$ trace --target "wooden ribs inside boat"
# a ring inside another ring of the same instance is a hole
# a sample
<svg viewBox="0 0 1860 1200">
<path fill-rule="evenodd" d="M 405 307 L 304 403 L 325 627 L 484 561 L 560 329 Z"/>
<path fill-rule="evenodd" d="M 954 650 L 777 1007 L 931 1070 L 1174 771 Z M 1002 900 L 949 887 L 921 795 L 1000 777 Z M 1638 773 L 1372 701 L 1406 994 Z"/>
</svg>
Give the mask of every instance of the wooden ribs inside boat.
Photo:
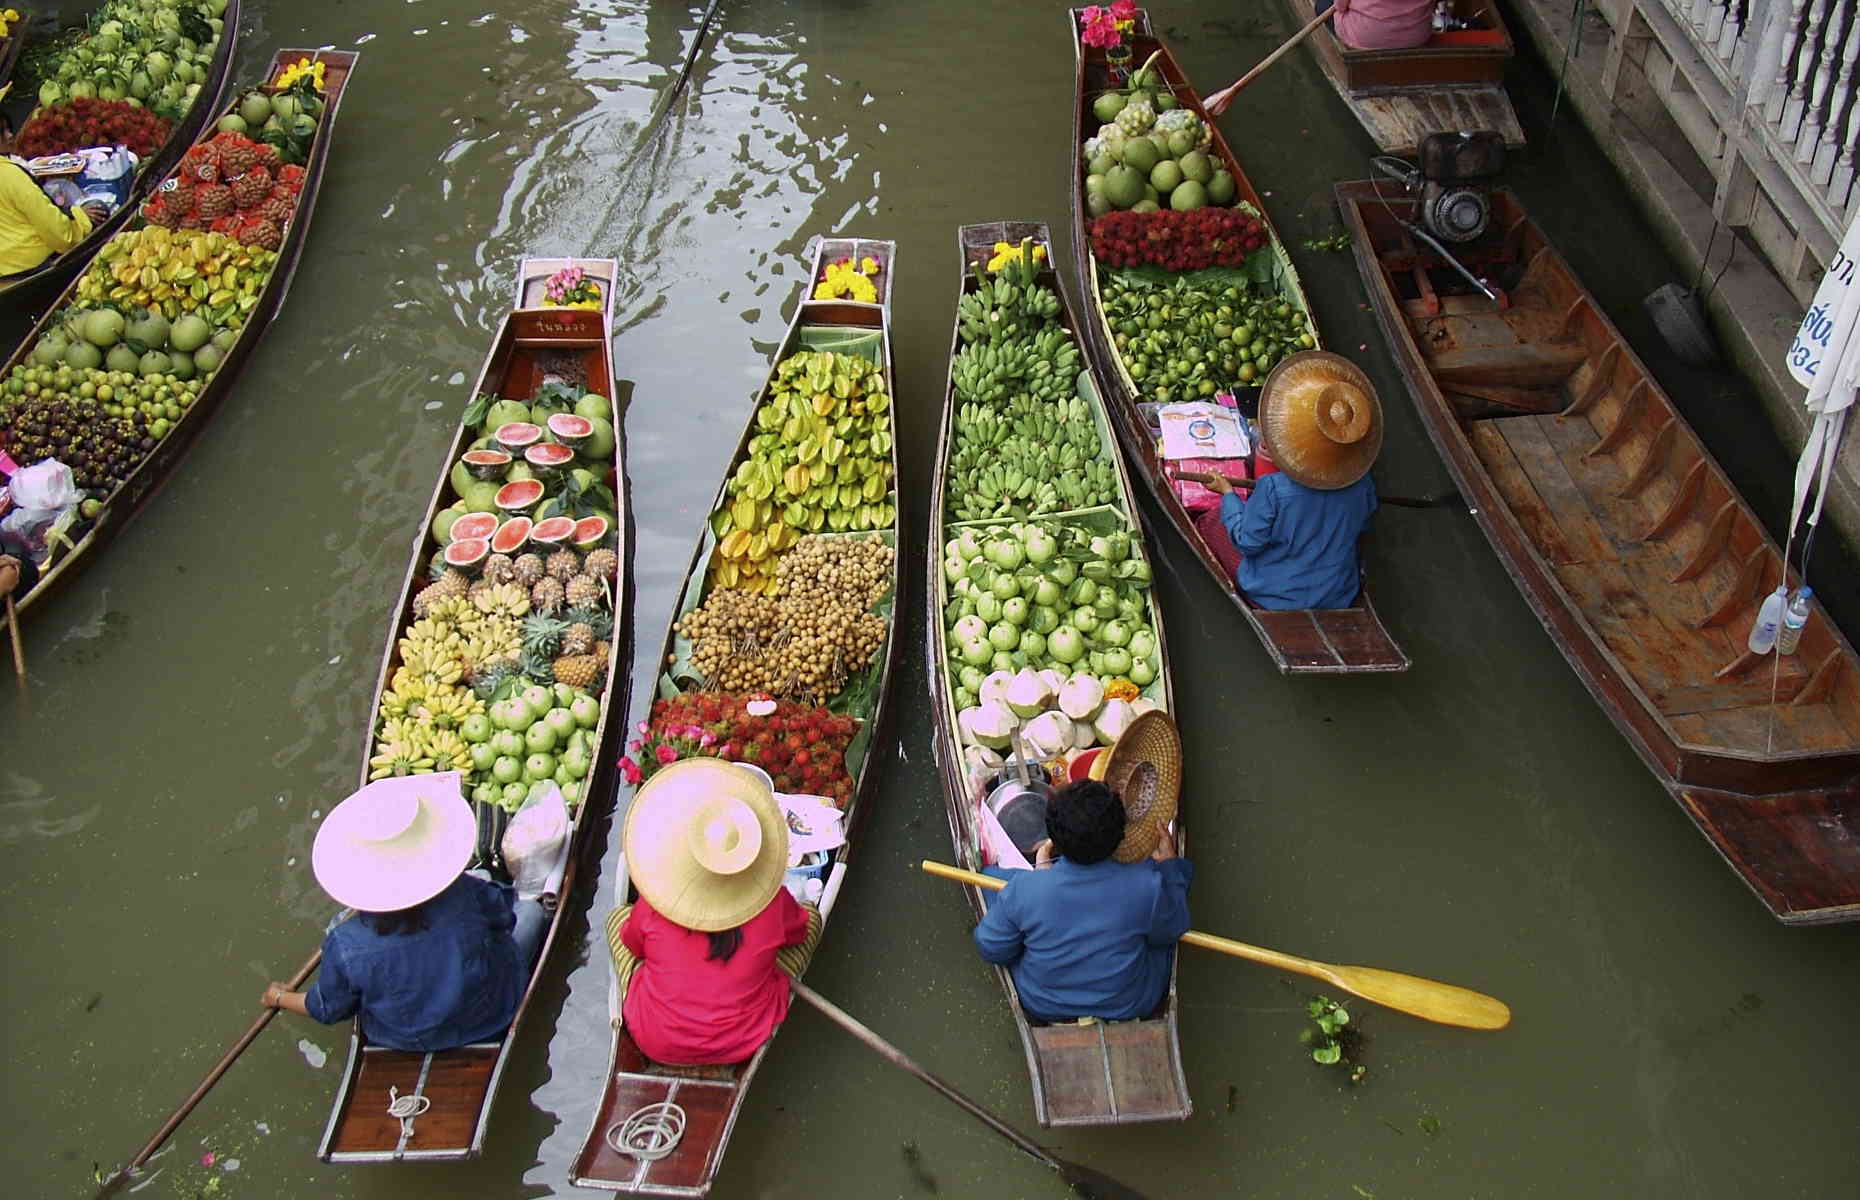
<svg viewBox="0 0 1860 1200">
<path fill-rule="evenodd" d="M 1495 194 L 1494 234 L 1468 248 L 1462 260 L 1500 292 L 1498 303 L 1475 291 L 1438 257 L 1419 249 L 1404 224 L 1413 208 L 1369 182 L 1336 189 L 1370 295 L 1432 437 L 1516 581 L 1592 691 L 1710 840 L 1780 919 L 1794 923 L 1860 919 L 1860 659 L 1817 603 L 1794 654 L 1753 655 L 1744 643 L 1758 606 L 1785 579 L 1781 552 L 1665 392 L 1508 191 Z"/>
</svg>

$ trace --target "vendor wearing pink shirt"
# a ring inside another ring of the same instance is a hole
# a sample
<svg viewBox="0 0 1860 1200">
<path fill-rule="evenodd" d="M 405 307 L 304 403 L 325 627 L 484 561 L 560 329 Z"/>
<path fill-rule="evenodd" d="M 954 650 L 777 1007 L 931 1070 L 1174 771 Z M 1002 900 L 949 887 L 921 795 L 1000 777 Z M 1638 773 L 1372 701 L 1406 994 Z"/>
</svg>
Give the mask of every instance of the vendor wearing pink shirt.
<svg viewBox="0 0 1860 1200">
<path fill-rule="evenodd" d="M 1333 22 L 1334 33 L 1348 48 L 1366 50 L 1408 49 L 1424 45 L 1431 36 L 1434 0 L 1335 0 L 1337 14 Z"/>
<path fill-rule="evenodd" d="M 686 1066 L 734 1063 L 750 1058 L 785 1018 L 791 997 L 789 977 L 801 973 L 820 933 L 819 912 L 797 903 L 783 885 L 788 856 L 787 822 L 764 779 L 721 760 L 694 757 L 664 767 L 636 793 L 627 815 L 624 837 L 626 868 L 640 899 L 610 915 L 606 930 L 622 994 L 621 1021 L 643 1053 L 658 1062 Z"/>
</svg>

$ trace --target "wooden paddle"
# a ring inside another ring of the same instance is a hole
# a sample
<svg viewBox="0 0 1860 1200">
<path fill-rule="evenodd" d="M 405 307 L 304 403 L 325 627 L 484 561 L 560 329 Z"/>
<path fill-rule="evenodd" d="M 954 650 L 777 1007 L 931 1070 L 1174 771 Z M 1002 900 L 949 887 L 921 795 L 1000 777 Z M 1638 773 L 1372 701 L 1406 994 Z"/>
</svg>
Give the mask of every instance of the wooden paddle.
<svg viewBox="0 0 1860 1200">
<path fill-rule="evenodd" d="M 103 1182 L 97 1194 L 98 1199 L 112 1195 L 130 1180 L 132 1173 L 141 1167 L 165 1142 L 245 1050 L 267 1026 L 280 1010 L 268 1007 L 232 1046 L 133 1158 Z M 322 951 L 320 947 L 299 969 L 286 986 L 287 990 L 297 990 L 319 965 Z"/>
<path fill-rule="evenodd" d="M 1510 1022 L 1510 1008 L 1496 998 L 1460 987 L 1377 968 L 1328 964 L 1192 930 L 1180 937 L 1182 942 L 1317 978 L 1369 1001 L 1431 1021 L 1469 1029 L 1494 1030 L 1505 1028 Z M 1005 881 L 926 859 L 921 865 L 925 873 L 995 891 L 1005 887 Z"/>
<path fill-rule="evenodd" d="M 936 1090 L 1024 1152 L 1054 1170 L 1077 1195 L 1092 1200 L 1143 1200 L 1142 1194 L 1092 1169 L 1056 1157 L 911 1059 L 858 1020 L 797 980 L 791 980 L 793 992 L 874 1051 Z"/>
<path fill-rule="evenodd" d="M 17 676 L 23 683 L 26 678 L 26 671 L 23 656 L 23 645 L 17 620 L 15 602 L 13 596 L 20 577 L 20 567 L 18 561 L 11 556 L 0 556 L 0 594 L 4 594 L 7 623 L 10 635 L 13 660 Z"/>
<path fill-rule="evenodd" d="M 1230 105 L 1235 95 L 1280 58 L 1286 54 L 1336 15 L 1334 6 L 1315 17 L 1246 74 L 1230 86 L 1205 98 L 1202 106 L 1210 116 L 1218 117 L 1223 114 Z"/>
<path fill-rule="evenodd" d="M 1389 506 L 1422 509 L 1464 506 L 1463 498 L 1455 491 L 1440 496 L 1415 498 L 1399 496 L 1378 496 L 1378 502 Z M 1211 487 L 1216 478 L 1222 479 L 1237 490 L 1251 489 L 1257 485 L 1258 479 L 1229 476 L 1220 473 L 1186 470 L 1174 467 L 1165 467 L 1166 473 L 1172 478 L 1199 483 Z"/>
</svg>

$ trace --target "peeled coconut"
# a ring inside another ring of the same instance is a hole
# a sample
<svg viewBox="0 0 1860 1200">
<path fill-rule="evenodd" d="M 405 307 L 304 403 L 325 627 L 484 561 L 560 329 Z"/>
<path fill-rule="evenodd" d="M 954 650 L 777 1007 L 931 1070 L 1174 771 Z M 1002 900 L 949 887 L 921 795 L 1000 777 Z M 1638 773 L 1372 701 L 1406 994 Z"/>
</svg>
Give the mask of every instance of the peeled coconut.
<svg viewBox="0 0 1860 1200">
<path fill-rule="evenodd" d="M 1121 699 L 1113 699 L 1105 703 L 1093 723 L 1093 728 L 1097 739 L 1102 745 L 1109 746 L 1115 743 L 1135 716 L 1130 703 Z"/>
<path fill-rule="evenodd" d="M 1042 761 L 1055 758 L 1069 750 L 1072 744 L 1071 721 L 1056 711 L 1044 713 L 1028 723 L 1022 730 L 1021 737 L 1032 758 Z"/>
<path fill-rule="evenodd" d="M 1152 711 L 1163 711 L 1162 705 L 1151 699 L 1144 697 L 1140 697 L 1130 702 L 1133 718 Z"/>
<path fill-rule="evenodd" d="M 1065 685 L 1067 677 L 1063 672 L 1049 667 L 1039 672 L 1040 677 L 1052 691 L 1055 697 Z"/>
<path fill-rule="evenodd" d="M 1076 721 L 1090 721 L 1104 703 L 1103 687 L 1095 677 L 1081 673 L 1070 678 L 1059 692 L 1058 705 L 1061 711 Z"/>
<path fill-rule="evenodd" d="M 964 762 L 971 774 L 989 774 L 1003 766 L 1004 760 L 998 752 L 985 746 L 971 744 L 965 747 L 963 753 Z"/>
<path fill-rule="evenodd" d="M 1023 718 L 1035 718 L 1045 712 L 1052 702 L 1053 692 L 1044 679 L 1031 667 L 1023 667 L 1013 678 L 1007 687 L 1003 698 L 1014 713 Z"/>
<path fill-rule="evenodd" d="M 1012 672 L 997 670 L 986 676 L 977 692 L 982 704 L 997 703 L 1005 705 L 1007 692 L 1014 679 Z"/>
<path fill-rule="evenodd" d="M 1096 744 L 1096 733 L 1091 723 L 1084 721 L 1072 721 L 1072 744 L 1075 749 L 1081 750 L 1090 748 Z"/>
<path fill-rule="evenodd" d="M 974 743 L 999 750 L 1007 748 L 1012 738 L 1017 721 L 1013 714 L 1002 704 L 985 700 L 982 704 L 963 713 L 967 716 L 965 727 Z"/>
</svg>

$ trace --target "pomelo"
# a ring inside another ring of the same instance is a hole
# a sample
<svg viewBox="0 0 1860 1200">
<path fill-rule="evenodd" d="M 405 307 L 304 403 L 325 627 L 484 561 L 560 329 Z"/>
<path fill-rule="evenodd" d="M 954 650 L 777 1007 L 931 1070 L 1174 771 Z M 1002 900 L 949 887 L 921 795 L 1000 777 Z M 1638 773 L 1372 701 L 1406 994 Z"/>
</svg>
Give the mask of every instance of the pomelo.
<svg viewBox="0 0 1860 1200">
<path fill-rule="evenodd" d="M 574 409 L 576 415 L 591 419 L 611 420 L 612 404 L 606 397 L 596 393 L 586 393 L 577 400 Z"/>
<path fill-rule="evenodd" d="M 1086 208 L 1089 215 L 1094 218 L 1114 210 L 1114 206 L 1110 203 L 1109 199 L 1101 193 L 1088 193 L 1086 197 Z"/>
<path fill-rule="evenodd" d="M 444 544 L 449 541 L 453 525 L 466 514 L 461 504 L 456 504 L 442 510 L 434 516 L 430 526 L 430 531 L 435 541 Z"/>
<path fill-rule="evenodd" d="M 1128 99 L 1122 92 L 1106 92 L 1098 97 L 1093 104 L 1093 112 L 1100 123 L 1111 123 L 1126 106 Z"/>
<path fill-rule="evenodd" d="M 72 342 L 65 352 L 63 361 L 68 366 L 79 369 L 86 370 L 99 368 L 103 362 L 103 352 L 98 346 L 87 342 Z"/>
<path fill-rule="evenodd" d="M 453 541 L 464 540 L 489 539 L 499 528 L 499 518 L 493 513 L 472 512 L 458 517 L 451 527 L 449 539 Z"/>
<path fill-rule="evenodd" d="M 1177 130 L 1168 135 L 1168 143 L 1171 156 L 1179 159 L 1196 148 L 1196 137 L 1184 130 Z"/>
<path fill-rule="evenodd" d="M 483 428 L 494 430 L 511 423 L 527 423 L 529 419 L 529 408 L 520 402 L 506 399 L 499 399 L 489 407 Z"/>
<path fill-rule="evenodd" d="M 476 572 L 490 552 L 489 540 L 478 538 L 452 541 L 444 550 L 444 561 L 446 565 L 469 574 Z"/>
<path fill-rule="evenodd" d="M 1236 186 L 1233 176 L 1224 169 L 1215 169 L 1207 183 L 1208 199 L 1213 204 L 1223 206 L 1232 204 L 1236 195 Z"/>
<path fill-rule="evenodd" d="M 194 314 L 190 313 L 184 315 L 174 322 L 168 336 L 169 343 L 176 349 L 191 352 L 206 344 L 212 335 L 212 330 L 205 320 Z"/>
<path fill-rule="evenodd" d="M 1194 180 L 1185 180 L 1172 191 L 1170 197 L 1170 205 L 1173 210 L 1182 212 L 1191 211 L 1205 206 L 1207 202 L 1206 190 L 1202 184 Z"/>
<path fill-rule="evenodd" d="M 454 493 L 462 497 L 477 479 L 465 462 L 461 459 L 453 465 L 449 472 L 448 479 Z"/>
<path fill-rule="evenodd" d="M 580 453 L 585 457 L 596 462 L 608 462 L 612 460 L 615 451 L 616 441 L 614 427 L 609 420 L 599 417 L 588 418 L 593 427 L 593 431 L 587 443 L 580 448 Z"/>
<path fill-rule="evenodd" d="M 126 321 L 120 313 L 107 309 L 99 309 L 88 314 L 81 320 L 81 333 L 85 340 L 98 347 L 108 347 L 121 340 L 126 329 Z"/>
<path fill-rule="evenodd" d="M 460 489 L 460 497 L 469 512 L 492 513 L 497 509 L 496 500 L 500 486 L 494 481 L 474 481 L 469 481 L 466 487 Z"/>
<path fill-rule="evenodd" d="M 1161 159 L 1153 143 L 1146 138 L 1127 139 L 1123 147 L 1123 162 L 1140 173 L 1149 174 Z"/>
<path fill-rule="evenodd" d="M 494 507 L 508 513 L 516 513 L 529 509 L 542 499 L 545 489 L 541 482 L 534 480 L 525 480 L 505 484 L 494 493 Z"/>
<path fill-rule="evenodd" d="M 170 372 L 179 380 L 184 381 L 191 380 L 196 374 L 196 365 L 194 356 L 184 351 L 176 350 L 169 353 L 170 363 Z"/>
<path fill-rule="evenodd" d="M 127 339 L 142 343 L 145 350 L 162 349 L 168 344 L 171 330 L 170 322 L 160 311 L 150 310 L 141 317 L 128 323 L 125 332 Z"/>
<path fill-rule="evenodd" d="M 1130 208 L 1143 198 L 1143 175 L 1129 165 L 1120 164 L 1104 174 L 1103 195 L 1117 208 Z"/>
<path fill-rule="evenodd" d="M 120 343 L 111 348 L 105 359 L 105 369 L 116 372 L 136 372 L 140 356 L 126 345 Z"/>
<path fill-rule="evenodd" d="M 1206 154 L 1198 150 L 1191 150 L 1180 158 L 1178 165 L 1184 178 L 1204 185 L 1211 180 L 1213 172 L 1213 164 Z"/>
<path fill-rule="evenodd" d="M 273 106 L 269 98 L 261 92 L 254 91 L 247 94 L 240 102 L 238 113 L 247 126 L 263 125 L 273 114 Z"/>
<path fill-rule="evenodd" d="M 1119 161 L 1108 152 L 1102 151 L 1088 161 L 1087 168 L 1091 174 L 1102 175 Z"/>
<path fill-rule="evenodd" d="M 1147 198 L 1132 207 L 1131 211 L 1142 213 L 1155 212 L 1160 210 L 1160 204 L 1154 199 Z"/>
<path fill-rule="evenodd" d="M 210 343 L 195 352 L 193 356 L 196 368 L 203 377 L 217 370 L 225 358 L 224 352 L 216 345 Z"/>
<path fill-rule="evenodd" d="M 491 539 L 492 552 L 510 555 L 518 554 L 528 543 L 533 522 L 526 516 L 515 516 L 504 522 Z"/>
<path fill-rule="evenodd" d="M 1158 163 L 1150 173 L 1150 182 L 1160 196 L 1170 194 L 1184 179 L 1183 173 L 1179 165 L 1171 159 Z"/>
</svg>

